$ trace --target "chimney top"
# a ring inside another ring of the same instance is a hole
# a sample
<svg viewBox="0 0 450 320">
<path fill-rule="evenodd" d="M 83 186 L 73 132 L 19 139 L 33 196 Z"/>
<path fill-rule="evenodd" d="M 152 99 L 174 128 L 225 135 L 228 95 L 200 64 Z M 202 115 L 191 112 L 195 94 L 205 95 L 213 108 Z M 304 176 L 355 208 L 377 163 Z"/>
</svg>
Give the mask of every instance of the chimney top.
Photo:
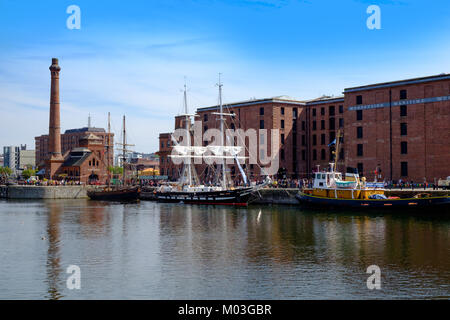
<svg viewBox="0 0 450 320">
<path fill-rule="evenodd" d="M 58 63 L 58 59 L 56 58 L 52 58 L 52 64 L 49 68 L 52 72 L 54 71 L 59 72 L 61 69 Z"/>
</svg>

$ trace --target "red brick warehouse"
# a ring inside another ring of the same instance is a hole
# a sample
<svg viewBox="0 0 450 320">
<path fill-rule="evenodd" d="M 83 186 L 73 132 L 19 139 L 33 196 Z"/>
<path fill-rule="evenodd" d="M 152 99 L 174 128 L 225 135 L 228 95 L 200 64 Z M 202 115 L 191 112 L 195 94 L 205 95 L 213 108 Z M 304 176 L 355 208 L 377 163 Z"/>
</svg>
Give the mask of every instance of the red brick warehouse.
<svg viewBox="0 0 450 320">
<path fill-rule="evenodd" d="M 441 75 L 375 84 L 345 89 L 342 97 L 330 97 L 326 96 L 307 101 L 302 101 L 284 97 L 252 100 L 227 104 L 224 109 L 236 114 L 233 121 L 228 118 L 226 128 L 255 129 L 278 129 L 280 145 L 278 152 L 280 175 L 292 178 L 310 177 L 316 166 L 325 167 L 334 159 L 334 146 L 328 146 L 336 137 L 339 131 L 342 135 L 337 164 L 340 171 L 345 171 L 347 167 L 356 167 L 369 180 L 373 180 L 376 172 L 380 180 L 395 181 L 434 182 L 438 179 L 450 175 L 448 164 L 450 160 L 450 74 Z M 170 133 L 160 134 L 161 172 L 175 180 L 179 175 L 179 167 L 173 165 L 168 156 L 171 151 Z M 213 113 L 218 111 L 218 106 L 197 109 L 196 121 L 201 121 L 202 131 L 212 128 L 218 128 L 219 122 Z M 261 173 L 258 166 L 247 164 L 243 166 L 252 179 L 259 179 Z M 238 173 L 235 166 L 230 166 L 232 176 L 237 177 Z M 199 166 L 198 171 L 205 176 L 205 165 Z M 258 137 L 258 157 L 261 152 L 261 137 Z M 270 140 L 265 148 L 270 149 Z M 176 128 L 181 127 L 178 119 Z"/>
<path fill-rule="evenodd" d="M 388 180 L 396 180 L 400 179 L 417 182 L 434 182 L 438 179 L 450 175 L 450 75 L 446 74 L 382 83 L 345 89 L 345 133 L 346 165 L 357 167 L 369 178 L 373 178 L 375 169 L 381 170 L 382 177 Z"/>
</svg>

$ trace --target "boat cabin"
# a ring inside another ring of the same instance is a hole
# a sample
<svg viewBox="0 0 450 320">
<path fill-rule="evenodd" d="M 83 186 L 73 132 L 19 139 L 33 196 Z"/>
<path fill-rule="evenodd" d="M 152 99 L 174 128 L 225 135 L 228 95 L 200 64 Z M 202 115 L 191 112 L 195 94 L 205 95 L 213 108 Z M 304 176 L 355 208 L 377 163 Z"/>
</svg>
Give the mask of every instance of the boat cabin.
<svg viewBox="0 0 450 320">
<path fill-rule="evenodd" d="M 314 181 L 313 188 L 334 188 L 336 185 L 336 180 L 341 181 L 342 179 L 342 174 L 338 172 L 316 172 L 315 175 Z"/>
</svg>

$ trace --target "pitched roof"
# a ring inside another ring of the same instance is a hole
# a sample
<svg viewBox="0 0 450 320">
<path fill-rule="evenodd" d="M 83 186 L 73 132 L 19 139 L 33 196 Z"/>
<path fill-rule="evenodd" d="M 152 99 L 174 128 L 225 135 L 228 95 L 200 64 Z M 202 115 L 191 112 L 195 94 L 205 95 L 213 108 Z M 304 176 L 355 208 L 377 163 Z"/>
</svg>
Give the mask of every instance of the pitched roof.
<svg viewBox="0 0 450 320">
<path fill-rule="evenodd" d="M 442 74 L 430 76 L 401 80 L 379 83 L 366 85 L 355 87 L 345 88 L 344 93 L 350 92 L 361 91 L 365 90 L 382 88 L 400 86 L 412 84 L 429 82 L 434 81 L 445 80 L 450 79 L 450 74 L 442 73 Z"/>
<path fill-rule="evenodd" d="M 73 129 L 69 129 L 65 131 L 65 135 L 67 133 L 84 132 L 106 132 L 105 129 L 101 128 L 89 127 L 82 127 L 84 128 Z"/>
<path fill-rule="evenodd" d="M 68 167 L 81 166 L 86 159 L 90 156 L 92 152 L 88 149 L 84 148 L 74 148 L 70 153 L 65 160 L 62 166 L 64 167 Z"/>
<path fill-rule="evenodd" d="M 224 103 L 223 106 L 225 108 L 229 108 L 247 106 L 258 104 L 273 103 L 295 104 L 296 105 L 305 103 L 305 101 L 299 100 L 295 100 L 297 99 L 287 96 L 277 96 L 275 97 L 259 99 L 252 99 L 238 102 L 230 103 Z M 197 107 L 197 112 L 200 112 L 214 110 L 219 109 L 218 105 L 214 106 L 198 108 Z"/>
</svg>

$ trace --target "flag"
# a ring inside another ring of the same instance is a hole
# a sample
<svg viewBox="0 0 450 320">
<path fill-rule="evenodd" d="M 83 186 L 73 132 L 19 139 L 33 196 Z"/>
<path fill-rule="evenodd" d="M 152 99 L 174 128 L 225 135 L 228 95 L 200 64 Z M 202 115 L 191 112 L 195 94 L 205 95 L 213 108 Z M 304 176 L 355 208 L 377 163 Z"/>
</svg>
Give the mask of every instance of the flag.
<svg viewBox="0 0 450 320">
<path fill-rule="evenodd" d="M 328 143 L 328 147 L 329 147 L 336 144 L 336 139 L 334 139 L 329 145 Z"/>
</svg>

